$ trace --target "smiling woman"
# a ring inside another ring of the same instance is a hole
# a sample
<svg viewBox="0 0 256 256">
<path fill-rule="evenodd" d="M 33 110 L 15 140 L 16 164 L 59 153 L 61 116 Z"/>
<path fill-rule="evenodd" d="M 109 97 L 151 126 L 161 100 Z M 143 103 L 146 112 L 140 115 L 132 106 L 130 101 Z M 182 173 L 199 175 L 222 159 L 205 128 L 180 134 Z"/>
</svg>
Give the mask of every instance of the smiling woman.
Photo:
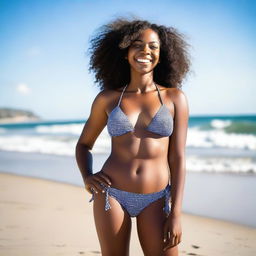
<svg viewBox="0 0 256 256">
<path fill-rule="evenodd" d="M 136 70 L 137 69 L 142 71 L 140 72 L 147 72 L 152 70 L 156 67 L 159 62 L 160 48 L 160 40 L 157 33 L 155 32 L 151 29 L 145 29 L 141 34 L 131 45 L 129 48 L 127 56 L 125 57 L 129 62 L 132 69 Z"/>
<path fill-rule="evenodd" d="M 189 62 L 186 50 L 187 45 L 180 34 L 173 28 L 152 24 L 148 21 L 119 19 L 102 27 L 91 40 L 91 56 L 90 69 L 95 72 L 96 80 L 102 90 L 96 97 L 91 108 L 91 113 L 84 127 L 76 148 L 76 159 L 82 175 L 86 189 L 92 196 L 95 224 L 103 256 L 129 255 L 129 245 L 131 229 L 131 217 L 136 217 L 138 234 L 143 251 L 146 256 L 178 256 L 178 245 L 181 240 L 181 213 L 183 192 L 185 177 L 185 148 L 189 113 L 187 100 L 185 94 L 180 90 L 182 80 L 189 69 Z M 111 154 L 98 172 L 92 172 L 92 158 L 91 151 L 96 140 L 106 125 L 112 140 Z"/>
</svg>

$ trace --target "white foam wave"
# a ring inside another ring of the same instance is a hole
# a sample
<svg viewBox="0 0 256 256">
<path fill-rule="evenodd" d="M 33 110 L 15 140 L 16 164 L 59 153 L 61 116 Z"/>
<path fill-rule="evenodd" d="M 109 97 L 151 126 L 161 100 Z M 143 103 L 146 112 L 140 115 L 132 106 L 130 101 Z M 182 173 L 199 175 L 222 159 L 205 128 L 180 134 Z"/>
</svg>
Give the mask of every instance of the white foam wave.
<svg viewBox="0 0 256 256">
<path fill-rule="evenodd" d="M 249 134 L 226 133 L 222 130 L 216 130 L 204 131 L 200 130 L 197 128 L 190 128 L 188 132 L 187 139 L 187 146 L 194 147 L 203 147 L 208 148 L 215 147 L 236 148 L 243 149 L 256 150 L 256 136 Z"/>
<path fill-rule="evenodd" d="M 56 126 L 46 127 L 42 126 L 37 128 L 40 135 L 37 136 L 33 135 L 14 135 L 0 134 L 0 149 L 5 150 L 12 150 L 28 152 L 38 152 L 56 154 L 64 154 L 73 155 L 74 149 L 69 147 L 71 143 L 73 146 L 78 138 L 78 133 L 80 136 L 83 125 L 77 124 L 79 125 L 64 125 L 64 127 Z M 202 131 L 196 128 L 189 128 L 187 139 L 187 147 L 198 148 L 224 148 L 235 149 L 256 150 L 256 136 L 247 134 L 242 134 L 232 133 L 228 134 L 221 130 Z M 106 126 L 105 128 L 97 139 L 93 148 L 93 152 L 98 153 L 106 153 L 110 152 L 111 143 L 111 139 L 107 132 Z M 59 133 L 61 129 L 62 133 Z"/>
<path fill-rule="evenodd" d="M 210 124 L 211 124 L 212 127 L 216 129 L 222 129 L 227 127 L 231 125 L 232 123 L 232 121 L 228 120 L 213 119 Z"/>
<path fill-rule="evenodd" d="M 196 128 L 188 128 L 187 147 L 198 148 L 206 148 L 213 149 L 211 157 L 187 156 L 187 171 L 204 172 L 225 172 L 256 173 L 256 163 L 249 157 L 214 157 L 215 148 L 226 148 L 231 151 L 236 148 L 244 150 L 256 150 L 256 136 L 245 134 L 228 134 L 221 130 L 202 131 Z M 79 134 L 80 136 L 83 125 L 81 124 L 73 124 L 71 125 L 64 125 L 42 126 L 37 128 L 39 135 L 27 135 L 19 134 L 13 135 L 5 133 L 0 134 L 0 150 L 10 151 L 31 152 L 36 152 L 46 154 L 75 156 L 75 147 L 79 136 L 72 136 Z M 111 139 L 105 126 L 105 128 L 97 139 L 92 151 L 95 154 L 103 153 L 104 154 L 109 154 L 111 149 Z"/>
<path fill-rule="evenodd" d="M 211 157 L 205 158 L 201 158 L 197 156 L 188 156 L 186 162 L 186 167 L 188 171 L 197 172 L 206 172 L 227 173 L 256 173 L 256 162 L 254 162 L 251 158 L 241 157 L 234 158 L 230 157 L 230 158 Z"/>
<path fill-rule="evenodd" d="M 36 136 L 28 136 L 30 137 L 16 135 L 15 136 L 1 137 L 0 135 L 0 149 L 3 150 L 9 151 L 28 152 L 35 152 L 47 154 L 64 155 L 72 155 L 75 153 L 73 153 L 75 146 L 75 141 L 71 141 L 53 140 L 51 138 L 40 136 L 42 137 Z"/>
<path fill-rule="evenodd" d="M 80 135 L 82 131 L 84 124 L 68 124 L 64 125 L 62 124 L 60 125 L 40 125 L 35 128 L 36 132 L 40 134 L 60 134 L 64 133 L 76 135 Z"/>
<path fill-rule="evenodd" d="M 46 154 L 62 155 L 66 155 L 73 156 L 75 153 L 75 148 L 78 138 L 76 139 L 65 136 L 51 136 L 47 135 L 35 136 L 14 135 L 10 136 L 0 136 L 0 150 L 12 151 L 25 152 L 34 152 Z M 97 153 L 103 153 L 110 152 L 110 140 L 107 135 L 105 130 L 98 138 L 93 148 L 92 152 Z"/>
<path fill-rule="evenodd" d="M 0 136 L 0 150 L 10 151 L 27 152 L 34 152 L 46 154 L 62 155 L 73 156 L 75 155 L 75 148 L 77 140 L 71 140 L 63 138 L 59 138 L 59 140 L 54 140 L 50 137 L 42 136 L 32 136 L 28 137 L 22 136 L 14 136 L 6 137 Z M 231 173 L 256 173 L 256 163 L 249 157 L 216 157 L 212 156 L 207 158 L 198 156 L 194 156 L 188 155 L 186 161 L 186 167 L 187 171 L 196 172 L 211 172 L 222 173 L 226 172 Z M 106 136 L 106 134 L 102 134 L 104 135 L 99 137 L 93 148 L 92 152 L 95 154 L 104 153 L 110 153 L 110 145 L 109 140 Z"/>
<path fill-rule="evenodd" d="M 107 128 L 105 127 L 100 135 L 97 139 L 94 145 L 92 152 L 95 153 L 110 153 L 111 149 L 111 139 L 107 131 Z"/>
</svg>

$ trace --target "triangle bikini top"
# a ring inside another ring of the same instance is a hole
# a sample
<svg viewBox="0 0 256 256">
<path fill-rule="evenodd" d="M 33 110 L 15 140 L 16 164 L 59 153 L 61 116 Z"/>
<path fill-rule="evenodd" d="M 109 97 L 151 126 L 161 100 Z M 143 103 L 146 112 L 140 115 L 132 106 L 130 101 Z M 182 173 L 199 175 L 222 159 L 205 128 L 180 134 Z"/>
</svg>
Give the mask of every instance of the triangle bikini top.
<svg viewBox="0 0 256 256">
<path fill-rule="evenodd" d="M 158 91 L 159 97 L 160 97 L 161 105 L 159 109 L 147 127 L 146 130 L 159 135 L 163 137 L 166 137 L 171 135 L 173 130 L 173 118 L 169 110 L 165 104 L 163 104 L 163 103 L 159 89 L 157 85 L 155 84 Z M 126 133 L 134 131 L 134 128 L 130 121 L 128 117 L 122 110 L 120 107 L 121 100 L 124 92 L 128 84 L 124 87 L 124 88 L 119 99 L 118 104 L 111 112 L 109 115 L 107 123 L 108 134 L 109 133 L 111 137 L 116 136 L 120 136 Z"/>
</svg>

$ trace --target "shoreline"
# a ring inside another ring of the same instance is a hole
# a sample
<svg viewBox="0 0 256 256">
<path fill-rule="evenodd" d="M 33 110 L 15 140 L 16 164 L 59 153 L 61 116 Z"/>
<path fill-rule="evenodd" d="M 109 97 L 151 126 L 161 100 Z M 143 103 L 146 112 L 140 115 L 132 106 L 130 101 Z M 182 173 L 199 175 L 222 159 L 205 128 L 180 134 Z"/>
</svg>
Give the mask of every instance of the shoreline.
<svg viewBox="0 0 256 256">
<path fill-rule="evenodd" d="M 1 243 L 0 252 L 4 255 L 55 255 L 60 254 L 64 255 L 81 254 L 88 256 L 93 255 L 100 255 L 100 249 L 94 225 L 92 206 L 88 201 L 90 196 L 83 188 L 76 185 L 68 184 L 32 177 L 26 177 L 13 174 L 0 173 L 0 209 L 2 217 L 0 219 L 0 237 Z M 252 255 L 256 250 L 255 241 L 256 229 L 245 226 L 224 221 L 185 213 L 182 212 L 183 239 L 179 246 L 180 256 L 191 255 L 205 256 L 216 255 L 225 255 L 229 256 L 240 255 L 247 256 Z M 136 225 L 136 219 L 132 217 L 132 231 L 130 247 L 130 251 L 131 255 L 138 256 L 143 255 L 137 236 Z"/>
<path fill-rule="evenodd" d="M 187 171 L 186 176 L 186 180 L 184 193 L 183 208 L 184 212 L 206 217 L 224 220 L 256 228 L 256 205 L 251 203 L 254 201 L 256 194 L 255 188 L 256 182 L 256 175 L 233 174 L 192 172 Z M 0 151 L 0 172 L 11 173 L 28 177 L 42 178 L 68 184 L 72 184 L 83 187 L 83 183 L 82 178 L 74 157 L 65 157 L 58 155 L 49 155 L 37 153 L 28 153 Z M 104 154 L 94 154 L 93 169 L 96 173 L 101 168 L 108 155 Z"/>
<path fill-rule="evenodd" d="M 78 184 L 75 184 L 64 181 L 53 180 L 48 178 L 38 177 L 34 176 L 30 176 L 23 174 L 21 174 L 11 173 L 0 170 L 0 178 L 2 174 L 5 175 L 12 176 L 15 178 L 23 178 L 31 180 L 48 182 L 53 184 L 57 184 L 69 186 L 76 188 L 83 189 L 83 186 Z M 187 211 L 182 210 L 182 212 L 183 214 L 210 220 L 214 221 L 218 221 L 231 224 L 231 225 L 235 225 L 243 227 L 251 228 L 256 230 L 256 228 L 253 226 L 241 223 L 236 223 L 238 222 L 228 220 L 211 217 L 202 215 Z M 88 196 L 87 192 L 86 195 Z"/>
</svg>

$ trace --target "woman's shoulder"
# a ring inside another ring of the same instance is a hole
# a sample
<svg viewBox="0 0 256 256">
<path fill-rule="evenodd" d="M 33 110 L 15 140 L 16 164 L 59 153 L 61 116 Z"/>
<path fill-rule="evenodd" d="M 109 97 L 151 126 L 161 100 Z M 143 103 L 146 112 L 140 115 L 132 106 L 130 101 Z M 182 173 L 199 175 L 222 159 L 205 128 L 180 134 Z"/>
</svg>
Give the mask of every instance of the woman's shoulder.
<svg viewBox="0 0 256 256">
<path fill-rule="evenodd" d="M 95 98 L 94 101 L 98 102 L 99 103 L 103 103 L 107 104 L 117 97 L 117 96 L 121 94 L 120 93 L 122 90 L 122 88 L 119 88 L 115 89 L 104 89 L 99 92 L 98 93 Z"/>
<path fill-rule="evenodd" d="M 173 88 L 167 88 L 162 86 L 163 90 L 165 90 L 165 91 L 167 98 L 170 98 L 172 100 L 179 100 L 181 98 L 186 97 L 185 93 L 184 92 L 181 88 L 171 87 Z"/>
<path fill-rule="evenodd" d="M 162 91 L 164 91 L 164 96 L 167 102 L 171 102 L 176 106 L 183 104 L 187 102 L 187 98 L 184 92 L 181 88 L 171 87 L 173 88 L 167 88 L 163 86 L 159 86 L 159 89 Z"/>
</svg>

